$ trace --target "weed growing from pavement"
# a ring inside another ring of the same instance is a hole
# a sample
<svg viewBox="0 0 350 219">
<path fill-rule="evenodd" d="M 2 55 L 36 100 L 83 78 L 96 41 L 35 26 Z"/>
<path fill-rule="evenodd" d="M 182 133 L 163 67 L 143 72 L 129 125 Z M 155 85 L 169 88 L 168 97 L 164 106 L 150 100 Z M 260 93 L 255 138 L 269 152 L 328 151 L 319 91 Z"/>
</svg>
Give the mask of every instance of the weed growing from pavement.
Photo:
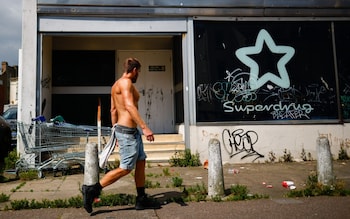
<svg viewBox="0 0 350 219">
<path fill-rule="evenodd" d="M 242 200 L 259 199 L 266 198 L 270 197 L 268 195 L 250 194 L 248 189 L 247 187 L 243 185 L 238 184 L 236 185 L 232 185 L 230 189 L 231 194 L 225 199 L 228 201 L 237 201 Z"/>
<path fill-rule="evenodd" d="M 155 175 L 152 173 L 148 173 L 147 172 L 146 177 L 153 177 Z"/>
<path fill-rule="evenodd" d="M 318 178 L 317 174 L 312 174 L 308 176 L 308 177 L 305 188 L 300 190 L 290 190 L 287 194 L 288 197 L 302 197 L 323 196 L 345 196 L 350 195 L 350 190 L 345 189 L 345 185 L 344 181 L 339 180 L 335 180 L 335 183 L 331 185 L 323 185 L 322 183 L 318 182 Z"/>
<path fill-rule="evenodd" d="M 4 158 L 5 165 L 5 169 L 15 169 L 16 167 L 15 165 L 18 160 L 19 160 L 19 155 L 18 157 L 16 149 L 14 149 L 10 152 L 9 152 L 8 156 Z"/>
<path fill-rule="evenodd" d="M 191 150 L 189 149 L 185 149 L 185 151 L 177 152 L 170 158 L 169 163 L 171 166 L 180 167 L 189 167 L 189 166 L 193 167 L 197 166 L 201 166 L 201 164 L 199 155 L 198 151 L 196 154 L 191 154 Z"/>
<path fill-rule="evenodd" d="M 5 202 L 9 201 L 10 196 L 3 193 L 1 193 L 0 196 L 0 204 L 1 202 Z"/>
<path fill-rule="evenodd" d="M 283 154 L 284 155 L 278 158 L 278 162 L 292 162 L 294 161 L 293 156 L 292 156 L 290 151 L 287 151 L 287 149 L 284 149 Z M 271 150 L 268 154 L 268 160 L 265 160 L 266 163 L 273 163 L 277 161 L 277 159 L 276 154 L 272 151 Z"/>
<path fill-rule="evenodd" d="M 183 179 L 179 177 L 175 176 L 176 177 L 172 177 L 172 183 L 173 187 L 181 187 L 183 182 Z"/>
<path fill-rule="evenodd" d="M 160 183 L 159 182 L 155 182 L 154 185 L 152 181 L 146 179 L 145 182 L 145 188 L 160 188 Z"/>
<path fill-rule="evenodd" d="M 283 153 L 284 153 L 282 157 L 280 159 L 281 161 L 286 162 L 293 162 L 294 160 L 293 161 L 293 156 L 292 156 L 290 151 L 286 151 L 288 150 L 286 148 Z"/>
<path fill-rule="evenodd" d="M 6 206 L 4 210 L 11 210 L 31 209 L 52 208 L 68 208 L 70 207 L 79 208 L 83 206 L 82 196 L 77 196 L 67 199 L 62 199 L 50 200 L 44 199 L 41 201 L 23 199 L 21 200 L 15 200 L 10 202 L 11 208 Z M 111 206 L 126 205 L 135 204 L 136 197 L 133 195 L 124 194 L 120 194 L 104 195 L 103 193 L 100 197 L 101 201 L 93 204 L 94 207 L 105 206 Z"/>
<path fill-rule="evenodd" d="M 155 178 L 166 177 L 168 178 L 173 175 L 170 173 L 169 168 L 163 168 L 162 171 L 164 173 L 159 174 L 151 173 L 147 173 L 146 175 L 145 188 L 160 188 L 162 187 L 161 183 L 157 181 L 155 182 L 154 182 L 149 178 Z M 172 183 L 172 187 L 181 187 L 182 185 L 183 179 L 177 176 L 171 178 Z M 167 184 L 167 185 L 164 186 L 167 188 L 171 187 Z M 176 173 L 174 174 L 176 175 Z"/>
<path fill-rule="evenodd" d="M 169 171 L 169 168 L 165 168 L 161 171 L 163 171 L 164 176 L 170 176 L 171 175 Z"/>
<path fill-rule="evenodd" d="M 135 195 L 125 194 L 112 194 L 106 195 L 102 194 L 100 197 L 100 201 L 94 204 L 95 207 L 104 206 L 115 206 L 130 205 L 135 204 L 136 197 Z"/>
<path fill-rule="evenodd" d="M 233 198 L 233 200 L 243 200 L 247 199 L 248 195 L 248 188 L 246 186 L 237 184 L 237 185 L 230 186 L 232 187 L 230 189 L 231 195 Z"/>
<path fill-rule="evenodd" d="M 50 200 L 44 199 L 41 201 L 23 199 L 21 200 L 17 200 L 11 201 L 10 205 L 12 210 L 31 209 L 52 208 L 59 208 L 78 207 L 82 207 L 83 203 L 81 195 L 77 197 L 73 197 L 68 199 L 62 199 Z M 11 208 L 7 207 L 4 209 L 7 210 Z"/>
<path fill-rule="evenodd" d="M 340 149 L 338 155 L 338 159 L 341 160 L 348 160 L 350 159 L 347 153 L 346 149 L 343 144 L 341 144 Z"/>
<path fill-rule="evenodd" d="M 183 194 L 184 192 L 184 201 L 187 202 L 196 201 L 194 202 L 206 201 L 207 199 L 207 189 L 203 182 L 201 185 L 197 184 L 194 186 L 189 187 L 184 189 Z"/>
<path fill-rule="evenodd" d="M 21 180 L 28 181 L 35 179 L 39 178 L 38 177 L 38 171 L 34 170 L 26 170 L 28 171 L 23 171 L 19 172 L 19 177 Z"/>
<path fill-rule="evenodd" d="M 221 196 L 213 196 L 212 198 L 211 196 L 211 201 L 216 202 L 222 202 L 223 200 Z"/>
<path fill-rule="evenodd" d="M 304 161 L 312 161 L 313 160 L 312 156 L 310 152 L 308 153 L 307 154 L 304 148 L 302 148 L 302 150 L 300 158 Z"/>
<path fill-rule="evenodd" d="M 272 151 L 271 150 L 268 154 L 268 157 L 270 159 L 266 162 L 270 162 L 274 163 L 277 159 L 277 158 L 274 152 Z"/>
<path fill-rule="evenodd" d="M 26 184 L 26 182 L 22 182 L 17 186 L 15 187 L 17 188 L 11 189 L 11 192 L 16 192 L 17 191 Z"/>
</svg>

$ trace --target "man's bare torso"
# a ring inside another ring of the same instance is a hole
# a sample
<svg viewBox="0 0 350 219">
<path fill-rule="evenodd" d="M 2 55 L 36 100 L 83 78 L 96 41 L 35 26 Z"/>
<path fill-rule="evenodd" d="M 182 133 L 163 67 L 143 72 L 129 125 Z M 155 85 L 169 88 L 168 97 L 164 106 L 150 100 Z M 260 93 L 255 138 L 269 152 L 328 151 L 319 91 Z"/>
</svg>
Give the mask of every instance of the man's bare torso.
<svg viewBox="0 0 350 219">
<path fill-rule="evenodd" d="M 117 114 L 117 119 L 116 124 L 128 127 L 133 128 L 137 127 L 137 123 L 133 120 L 132 116 L 126 107 L 127 107 L 126 104 L 133 104 L 136 108 L 138 107 L 139 93 L 133 84 L 132 84 L 130 79 L 122 77 L 113 84 L 111 95 L 112 93 L 112 100 L 111 104 L 113 104 L 111 108 L 111 110 L 115 110 Z"/>
</svg>

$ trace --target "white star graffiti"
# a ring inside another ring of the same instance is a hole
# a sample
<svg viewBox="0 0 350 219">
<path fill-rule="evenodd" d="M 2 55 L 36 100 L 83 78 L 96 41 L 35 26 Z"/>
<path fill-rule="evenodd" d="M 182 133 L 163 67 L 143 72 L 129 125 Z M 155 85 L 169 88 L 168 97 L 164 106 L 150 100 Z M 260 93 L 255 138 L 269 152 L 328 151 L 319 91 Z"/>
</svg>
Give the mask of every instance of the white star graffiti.
<svg viewBox="0 0 350 219">
<path fill-rule="evenodd" d="M 268 32 L 263 28 L 259 33 L 256 40 L 255 46 L 245 47 L 236 50 L 235 54 L 239 60 L 250 68 L 250 75 L 249 82 L 251 90 L 255 90 L 261 87 L 266 83 L 270 81 L 279 86 L 283 88 L 287 88 L 290 86 L 290 82 L 286 67 L 285 65 L 288 63 L 295 53 L 294 48 L 289 46 L 277 46 L 272 38 Z M 264 44 L 265 42 L 267 46 L 272 53 L 280 54 L 284 54 L 277 63 L 277 69 L 279 73 L 280 77 L 270 72 L 266 72 L 258 79 L 259 72 L 259 68 L 258 63 L 248 56 L 261 53 Z"/>
</svg>

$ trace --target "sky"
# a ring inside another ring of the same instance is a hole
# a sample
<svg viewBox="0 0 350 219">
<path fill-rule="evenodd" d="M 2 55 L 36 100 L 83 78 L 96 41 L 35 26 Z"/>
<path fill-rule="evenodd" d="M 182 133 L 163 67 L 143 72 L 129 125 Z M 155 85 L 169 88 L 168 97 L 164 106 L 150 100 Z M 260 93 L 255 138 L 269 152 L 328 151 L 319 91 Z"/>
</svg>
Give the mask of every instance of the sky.
<svg viewBox="0 0 350 219">
<path fill-rule="evenodd" d="M 18 65 L 18 52 L 21 47 L 22 29 L 22 0 L 0 0 L 0 61 L 7 61 L 9 66 L 13 66 Z"/>
</svg>

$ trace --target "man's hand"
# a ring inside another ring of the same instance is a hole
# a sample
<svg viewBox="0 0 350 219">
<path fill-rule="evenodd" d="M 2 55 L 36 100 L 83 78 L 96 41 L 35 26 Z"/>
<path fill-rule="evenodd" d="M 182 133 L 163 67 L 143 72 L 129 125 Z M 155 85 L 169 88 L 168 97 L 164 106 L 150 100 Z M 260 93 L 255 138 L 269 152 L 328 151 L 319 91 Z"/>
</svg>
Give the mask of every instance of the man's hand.
<svg viewBox="0 0 350 219">
<path fill-rule="evenodd" d="M 146 137 L 147 140 L 151 142 L 155 141 L 154 140 L 154 136 L 152 131 L 147 127 L 143 129 L 142 128 L 143 133 Z"/>
</svg>

